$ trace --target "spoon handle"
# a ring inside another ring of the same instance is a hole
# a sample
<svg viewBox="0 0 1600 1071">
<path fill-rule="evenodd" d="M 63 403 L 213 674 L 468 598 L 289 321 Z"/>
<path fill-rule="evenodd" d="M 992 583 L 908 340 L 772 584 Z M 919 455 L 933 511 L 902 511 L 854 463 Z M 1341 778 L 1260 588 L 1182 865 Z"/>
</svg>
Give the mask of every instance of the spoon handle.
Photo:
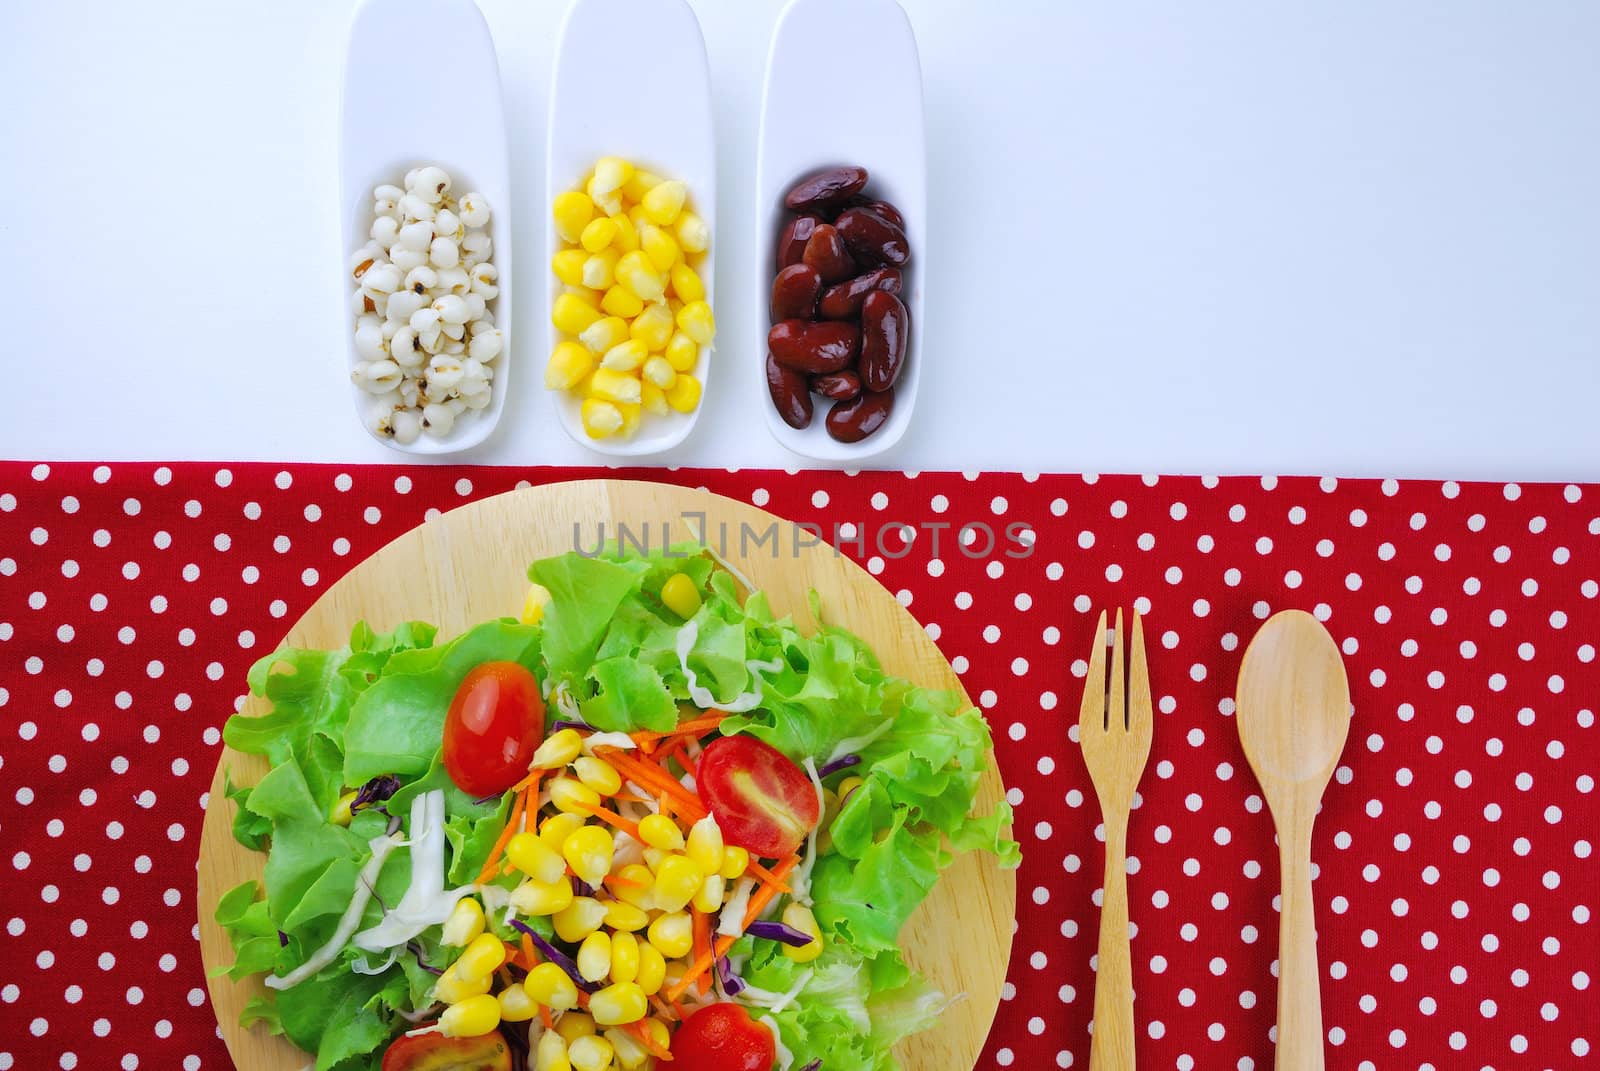
<svg viewBox="0 0 1600 1071">
<path fill-rule="evenodd" d="M 1325 1065 L 1311 871 L 1309 827 L 1303 834 L 1280 841 L 1281 894 L 1280 935 L 1280 976 L 1278 989 L 1276 1071 L 1323 1071 Z"/>
<path fill-rule="evenodd" d="M 1091 1071 L 1133 1071 L 1135 1066 L 1133 1000 L 1126 872 L 1126 842 L 1127 818 L 1125 814 L 1117 817 L 1105 816 L 1105 865 L 1096 972 L 1093 1029 L 1089 1067 Z"/>
</svg>

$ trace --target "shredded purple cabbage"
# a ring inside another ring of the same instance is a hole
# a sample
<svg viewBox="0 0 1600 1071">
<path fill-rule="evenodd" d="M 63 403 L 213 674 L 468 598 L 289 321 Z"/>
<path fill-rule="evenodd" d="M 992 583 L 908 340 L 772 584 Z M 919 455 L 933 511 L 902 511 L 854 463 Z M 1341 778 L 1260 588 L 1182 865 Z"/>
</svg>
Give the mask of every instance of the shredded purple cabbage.
<svg viewBox="0 0 1600 1071">
<path fill-rule="evenodd" d="M 443 970 L 429 965 L 425 961 L 425 950 L 419 941 L 414 940 L 407 943 L 406 947 L 415 957 L 420 968 L 428 973 L 438 976 L 443 975 Z"/>
<path fill-rule="evenodd" d="M 384 774 L 371 779 L 361 786 L 351 804 L 350 808 L 352 815 L 363 808 L 375 806 L 389 799 L 401 788 L 401 781 L 396 775 Z"/>
<path fill-rule="evenodd" d="M 584 722 L 577 720 L 561 719 L 549 723 L 548 732 L 553 732 L 568 728 L 580 731 L 593 732 L 593 727 Z"/>
<path fill-rule="evenodd" d="M 799 1071 L 819 1071 L 822 1066 L 822 1058 L 815 1058 L 802 1067 Z"/>
<path fill-rule="evenodd" d="M 542 954 L 568 974 L 578 988 L 587 993 L 597 992 L 601 987 L 597 984 L 584 979 L 573 960 L 549 942 L 531 927 L 520 920 L 514 918 L 510 920 L 511 925 L 527 935 Z"/>
<path fill-rule="evenodd" d="M 715 964 L 718 978 L 725 996 L 732 997 L 743 991 L 747 986 L 743 979 L 734 971 L 728 957 L 724 956 L 717 959 Z"/>
<path fill-rule="evenodd" d="M 840 771 L 860 764 L 862 760 L 858 754 L 847 754 L 824 765 L 818 772 L 819 779 L 828 777 Z"/>
<path fill-rule="evenodd" d="M 753 936 L 773 940 L 794 947 L 802 947 L 811 943 L 815 938 L 783 923 L 774 921 L 754 921 L 746 928 L 746 932 Z"/>
<path fill-rule="evenodd" d="M 570 881 L 573 892 L 575 896 L 586 897 L 593 897 L 595 894 L 595 887 L 591 885 L 576 875 L 572 875 Z"/>
<path fill-rule="evenodd" d="M 504 793 L 494 793 L 473 800 L 474 805 L 481 806 L 493 801 L 501 798 Z"/>
<path fill-rule="evenodd" d="M 289 943 L 289 938 L 288 934 L 280 929 L 276 932 L 280 943 L 280 947 L 286 947 Z"/>
</svg>

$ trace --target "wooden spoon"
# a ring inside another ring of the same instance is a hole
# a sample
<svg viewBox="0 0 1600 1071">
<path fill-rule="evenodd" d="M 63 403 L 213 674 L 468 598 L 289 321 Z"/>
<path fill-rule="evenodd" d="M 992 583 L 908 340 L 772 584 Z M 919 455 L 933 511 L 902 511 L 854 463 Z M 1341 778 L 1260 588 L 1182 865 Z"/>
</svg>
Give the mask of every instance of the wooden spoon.
<svg viewBox="0 0 1600 1071">
<path fill-rule="evenodd" d="M 1242 660 L 1235 707 L 1242 745 L 1276 824 L 1281 869 L 1280 962 L 1277 1013 L 1276 1071 L 1323 1071 L 1324 1057 L 1310 855 L 1313 821 L 1346 739 L 1351 716 L 1348 683 L 1338 648 L 1324 627 L 1307 612 L 1289 609 L 1271 617 L 1252 640 Z"/>
</svg>

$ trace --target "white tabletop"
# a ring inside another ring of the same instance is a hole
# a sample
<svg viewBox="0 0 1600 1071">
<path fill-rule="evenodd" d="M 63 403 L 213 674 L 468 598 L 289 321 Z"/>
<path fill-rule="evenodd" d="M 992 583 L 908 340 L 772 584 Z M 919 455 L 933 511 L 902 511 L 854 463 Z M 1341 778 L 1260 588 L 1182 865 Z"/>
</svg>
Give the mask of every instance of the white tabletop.
<svg viewBox="0 0 1600 1071">
<path fill-rule="evenodd" d="M 915 426 L 878 464 L 906 468 L 1289 473 L 1600 480 L 1600 63 L 1600 5 L 1577 1 L 1283 5 L 1267 2 L 1080 4 L 1046 0 L 904 0 L 921 44 L 930 143 L 925 371 Z M 169 0 L 154 9 L 104 0 L 11 6 L 0 50 L 0 293 L 5 294 L 3 457 L 404 461 L 360 431 L 344 382 L 346 314 L 336 169 L 337 95 L 350 2 Z M 721 159 L 716 307 L 723 339 L 695 435 L 663 464 L 798 466 L 768 435 L 758 405 L 760 353 L 745 352 L 770 276 L 753 256 L 753 156 L 766 47 L 781 0 L 695 0 L 709 47 Z M 577 465 L 601 460 L 561 433 L 540 383 L 546 205 L 542 160 L 553 43 L 563 3 L 481 0 L 499 47 L 518 211 L 517 374 L 499 432 L 466 462 Z M 670 88 L 640 98 L 670 122 Z M 858 106 L 830 86 L 828 107 Z"/>
</svg>

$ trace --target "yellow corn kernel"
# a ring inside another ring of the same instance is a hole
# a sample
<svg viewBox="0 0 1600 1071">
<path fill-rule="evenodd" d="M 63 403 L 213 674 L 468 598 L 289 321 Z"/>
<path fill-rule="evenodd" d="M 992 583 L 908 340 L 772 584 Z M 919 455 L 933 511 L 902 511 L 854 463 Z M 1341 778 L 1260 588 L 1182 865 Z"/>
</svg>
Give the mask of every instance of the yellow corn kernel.
<svg viewBox="0 0 1600 1071">
<path fill-rule="evenodd" d="M 612 1062 L 614 1051 L 610 1042 L 599 1036 L 590 1034 L 579 1038 L 570 1043 L 568 1049 L 568 1058 L 574 1071 L 607 1071 Z M 591 1007 L 595 998 L 591 997 Z"/>
<path fill-rule="evenodd" d="M 559 853 L 570 835 L 587 823 L 587 815 L 578 814 L 559 813 L 544 819 L 539 828 L 539 839 Z"/>
<path fill-rule="evenodd" d="M 503 964 L 506 958 L 505 945 L 499 938 L 490 933 L 482 933 L 471 941 L 457 959 L 454 965 L 463 981 L 489 975 Z"/>
<path fill-rule="evenodd" d="M 640 380 L 624 371 L 608 368 L 601 368 L 595 372 L 590 387 L 591 396 L 604 401 L 639 404 L 642 399 Z"/>
<path fill-rule="evenodd" d="M 647 996 L 653 995 L 661 989 L 664 981 L 666 965 L 665 959 L 660 951 L 646 941 L 639 944 L 638 950 L 639 956 L 638 970 L 635 981 Z"/>
<path fill-rule="evenodd" d="M 596 254 L 607 248 L 618 234 L 618 225 L 609 217 L 600 217 L 590 221 L 585 227 L 580 238 L 580 245 L 591 254 Z"/>
<path fill-rule="evenodd" d="M 533 1071 L 572 1071 L 567 1052 L 567 1043 L 559 1032 L 559 1024 L 558 1029 L 545 1031 L 540 1038 L 536 1052 Z"/>
<path fill-rule="evenodd" d="M 669 406 L 680 412 L 686 413 L 693 412 L 698 405 L 702 394 L 702 385 L 695 376 L 688 374 L 679 374 L 675 380 L 671 389 L 664 392 Z"/>
<path fill-rule="evenodd" d="M 584 284 L 583 269 L 589 254 L 580 249 L 567 249 L 555 254 L 552 259 L 552 269 L 557 278 L 564 284 L 576 286 Z"/>
<path fill-rule="evenodd" d="M 622 254 L 635 251 L 640 249 L 640 243 L 638 229 L 630 215 L 619 212 L 611 217 L 618 227 L 618 233 L 611 246 Z"/>
<path fill-rule="evenodd" d="M 724 851 L 724 838 L 714 816 L 708 814 L 693 825 L 687 839 L 687 855 L 704 874 L 718 873 L 722 866 Z"/>
<path fill-rule="evenodd" d="M 667 273 L 680 261 L 681 251 L 678 244 L 667 230 L 648 222 L 640 231 L 640 248 L 657 270 L 662 273 Z"/>
<path fill-rule="evenodd" d="M 676 222 L 683 208 L 688 193 L 687 184 L 680 180 L 672 180 L 659 183 L 648 191 L 640 202 L 650 220 L 661 226 L 667 226 Z"/>
<path fill-rule="evenodd" d="M 674 959 L 685 956 L 691 951 L 693 943 L 692 920 L 686 912 L 679 910 L 662 915 L 652 922 L 647 932 L 648 942 L 667 959 Z"/>
<path fill-rule="evenodd" d="M 631 163 L 618 157 L 608 156 L 598 160 L 586 188 L 591 198 L 609 214 L 614 214 L 620 206 L 623 187 L 635 175 L 635 169 Z"/>
<path fill-rule="evenodd" d="M 617 405 L 607 401 L 590 398 L 584 400 L 580 407 L 580 419 L 586 434 L 595 439 L 603 439 L 615 435 L 623 429 L 624 417 Z"/>
<path fill-rule="evenodd" d="M 578 992 L 575 984 L 563 969 L 555 963 L 543 962 L 532 968 L 523 982 L 524 987 L 530 999 L 555 1011 L 565 1010 L 578 1006 Z"/>
<path fill-rule="evenodd" d="M 438 979 L 434 986 L 433 995 L 437 1000 L 450 1004 L 455 1004 L 473 997 L 487 993 L 492 982 L 487 975 L 464 979 L 452 964 Z"/>
<path fill-rule="evenodd" d="M 603 796 L 615 795 L 621 788 L 621 778 L 616 769 L 604 760 L 591 756 L 583 756 L 572 763 L 579 780 Z"/>
<path fill-rule="evenodd" d="M 554 883 L 565 874 L 565 864 L 560 853 L 553 849 L 532 832 L 524 830 L 514 835 L 506 845 L 506 855 L 517 869 L 537 881 L 545 883 Z"/>
<path fill-rule="evenodd" d="M 626 320 L 615 316 L 606 316 L 596 321 L 579 336 L 581 342 L 592 353 L 603 354 L 612 348 L 629 339 L 629 326 Z"/>
<path fill-rule="evenodd" d="M 614 841 L 610 832 L 599 825 L 586 825 L 568 837 L 563 847 L 563 855 L 575 874 L 591 886 L 598 886 L 611 869 L 614 851 Z"/>
<path fill-rule="evenodd" d="M 709 305 L 703 300 L 687 302 L 682 310 L 677 313 L 677 325 L 691 338 L 702 346 L 711 345 L 715 334 L 715 320 Z"/>
<path fill-rule="evenodd" d="M 341 795 L 330 812 L 329 820 L 332 824 L 340 826 L 348 826 L 353 819 L 352 805 L 358 794 L 355 790 Z"/>
<path fill-rule="evenodd" d="M 510 893 L 510 901 L 519 913 L 529 916 L 548 916 L 557 914 L 569 908 L 573 904 L 574 894 L 570 879 L 564 872 L 556 881 L 547 883 L 533 880 L 525 881 Z"/>
<path fill-rule="evenodd" d="M 575 729 L 566 728 L 558 731 L 545 739 L 536 750 L 530 763 L 533 768 L 546 770 L 557 769 L 574 761 L 581 754 L 582 737 Z"/>
<path fill-rule="evenodd" d="M 613 890 L 619 900 L 640 909 L 653 909 L 652 889 L 654 880 L 653 874 L 645 864 L 635 863 L 622 867 L 617 874 L 618 879 Z"/>
<path fill-rule="evenodd" d="M 555 196 L 553 203 L 553 214 L 556 230 L 563 240 L 572 243 L 578 242 L 584 228 L 594 216 L 595 205 L 592 199 L 581 191 L 567 191 Z"/>
<path fill-rule="evenodd" d="M 615 283 L 605 293 L 601 302 L 601 308 L 609 315 L 630 319 L 640 314 L 644 307 L 644 301 L 626 287 Z"/>
<path fill-rule="evenodd" d="M 556 933 L 563 941 L 574 943 L 581 941 L 600 927 L 605 919 L 605 906 L 595 899 L 588 897 L 576 897 L 567 908 L 555 914 L 552 919 Z"/>
<path fill-rule="evenodd" d="M 674 327 L 671 312 L 662 304 L 653 304 L 646 307 L 630 324 L 630 337 L 642 343 L 649 352 L 658 353 L 663 352 L 672 337 Z"/>
<path fill-rule="evenodd" d="M 643 249 L 643 237 L 645 228 L 652 225 L 641 204 L 627 210 L 626 216 L 635 230 L 639 243 L 639 249 Z"/>
<path fill-rule="evenodd" d="M 619 899 L 606 902 L 607 911 L 604 925 L 617 932 L 614 936 L 624 933 L 631 933 L 645 928 L 649 920 L 648 916 L 641 907 Z"/>
<path fill-rule="evenodd" d="M 705 878 L 700 888 L 695 894 L 691 902 L 695 909 L 708 914 L 718 912 L 722 907 L 725 890 L 725 881 L 719 873 L 713 873 Z"/>
<path fill-rule="evenodd" d="M 552 308 L 552 322 L 557 329 L 572 335 L 578 335 L 602 317 L 601 313 L 581 298 L 570 292 L 564 292 L 555 299 Z"/>
<path fill-rule="evenodd" d="M 589 1010 L 597 1026 L 613 1026 L 635 1022 L 645 1017 L 648 1012 L 648 1001 L 638 984 L 631 982 L 622 982 L 610 985 L 591 996 Z"/>
<path fill-rule="evenodd" d="M 652 876 L 651 880 L 653 885 L 653 877 L 663 860 L 670 854 L 662 849 L 651 846 L 645 846 L 641 853 L 645 863 L 650 869 Z"/>
<path fill-rule="evenodd" d="M 671 266 L 670 279 L 673 293 L 686 303 L 704 300 L 706 295 L 704 284 L 699 274 L 685 263 L 681 262 Z"/>
<path fill-rule="evenodd" d="M 582 269 L 582 286 L 603 292 L 613 285 L 615 265 L 620 256 L 619 251 L 613 248 L 607 248 L 588 257 L 584 262 Z"/>
<path fill-rule="evenodd" d="M 571 295 L 592 309 L 598 311 L 602 293 L 581 285 L 563 285 L 562 293 Z"/>
<path fill-rule="evenodd" d="M 667 851 L 678 851 L 684 847 L 684 839 L 676 823 L 665 815 L 657 813 L 647 815 L 638 823 L 640 834 L 645 844 Z M 662 596 L 665 600 L 665 586 Z"/>
<path fill-rule="evenodd" d="M 678 331 L 672 335 L 665 349 L 665 356 L 676 372 L 683 373 L 693 372 L 699 362 L 700 346 L 684 332 Z"/>
<path fill-rule="evenodd" d="M 670 1031 L 665 1022 L 655 1018 L 646 1019 L 644 1026 L 655 1048 L 662 1050 L 668 1050 L 670 1041 Z"/>
<path fill-rule="evenodd" d="M 847 802 L 850 795 L 864 784 L 863 778 L 855 776 L 848 776 L 840 781 L 836 790 L 841 807 Z"/>
<path fill-rule="evenodd" d="M 496 1028 L 500 1021 L 500 1005 L 495 997 L 482 993 L 452 1005 L 440 1016 L 439 1023 L 442 1033 L 447 1037 L 477 1037 L 488 1033 Z"/>
<path fill-rule="evenodd" d="M 666 607 L 683 619 L 693 618 L 702 606 L 702 596 L 691 578 L 683 573 L 675 573 L 663 583 L 660 594 L 661 600 Z M 676 849 L 682 848 L 685 843 L 680 834 L 674 844 L 661 846 Z M 709 873 L 717 869 L 702 867 L 702 870 Z M 677 828 L 675 824 L 673 828 L 677 833 Z"/>
<path fill-rule="evenodd" d="M 549 788 L 550 802 L 561 812 L 587 815 L 591 809 L 599 805 L 599 795 L 573 777 L 558 777 L 551 781 Z M 568 837 L 568 842 L 583 831 L 579 829 Z M 564 845 L 563 852 L 567 851 Z"/>
<path fill-rule="evenodd" d="M 641 406 L 643 411 L 656 415 L 667 415 L 671 410 L 667 403 L 662 389 L 649 381 L 644 381 L 641 386 Z"/>
<path fill-rule="evenodd" d="M 545 386 L 556 391 L 570 389 L 593 371 L 596 363 L 594 357 L 584 346 L 569 340 L 558 343 L 550 358 L 545 374 Z"/>
<path fill-rule="evenodd" d="M 543 619 L 546 610 L 552 601 L 552 597 L 549 591 L 540 584 L 531 584 L 524 602 L 520 617 L 521 622 L 528 625 L 537 624 Z"/>
<path fill-rule="evenodd" d="M 749 861 L 749 854 L 747 850 L 738 846 L 724 846 L 723 864 L 720 871 L 721 876 L 727 881 L 736 880 L 745 874 Z"/>
<path fill-rule="evenodd" d="M 458 900 L 443 925 L 441 939 L 445 945 L 465 948 L 485 931 L 486 924 L 482 907 L 476 898 L 468 896 Z"/>
<path fill-rule="evenodd" d="M 625 1029 L 620 1027 L 611 1027 L 604 1031 L 603 1036 L 613 1044 L 615 1065 L 625 1071 L 633 1071 L 644 1066 L 650 1058 L 650 1053 L 641 1042 Z"/>
<path fill-rule="evenodd" d="M 642 405 L 637 403 L 615 403 L 621 414 L 623 423 L 618 433 L 621 438 L 631 438 L 637 431 L 641 421 Z"/>
<path fill-rule="evenodd" d="M 797 902 L 792 901 L 785 908 L 781 916 L 783 923 L 812 937 L 812 941 L 802 946 L 782 945 L 782 952 L 785 957 L 800 963 L 807 963 L 816 959 L 822 953 L 823 945 L 821 932 L 811 909 Z"/>
<path fill-rule="evenodd" d="M 632 372 L 640 367 L 648 356 L 648 351 L 643 343 L 636 339 L 631 338 L 609 348 L 601 360 L 601 367 L 619 372 Z"/>
<path fill-rule="evenodd" d="M 592 1018 L 585 1012 L 572 1011 L 561 1017 L 557 1024 L 556 1031 L 561 1038 L 569 1045 L 578 1038 L 595 1035 L 596 1030 Z"/>
<path fill-rule="evenodd" d="M 661 177 L 643 168 L 636 168 L 633 174 L 624 185 L 623 192 L 626 199 L 635 203 L 639 202 L 649 190 L 663 181 Z"/>
<path fill-rule="evenodd" d="M 500 1017 L 503 1022 L 522 1022 L 530 1020 L 538 1014 L 538 1006 L 528 995 L 523 985 L 514 984 L 501 990 L 496 996 L 500 1006 Z"/>
<path fill-rule="evenodd" d="M 615 274 L 617 282 L 646 303 L 661 300 L 665 293 L 665 277 L 656 271 L 642 251 L 637 250 L 622 255 L 617 264 Z"/>
<path fill-rule="evenodd" d="M 611 935 L 609 976 L 614 983 L 633 982 L 637 975 L 639 963 L 639 942 L 632 932 L 619 932 Z"/>
<path fill-rule="evenodd" d="M 584 939 L 575 958 L 580 975 L 588 982 L 597 982 L 607 977 L 610 970 L 611 960 L 611 937 L 603 930 L 598 930 Z"/>
<path fill-rule="evenodd" d="M 679 983 L 687 972 L 687 961 L 682 959 L 666 962 L 663 979 L 664 986 L 670 990 Z"/>
<path fill-rule="evenodd" d="M 689 903 L 704 881 L 704 872 L 687 857 L 682 855 L 672 854 L 663 860 L 657 871 L 653 892 L 658 909 L 670 912 L 679 911 Z"/>
<path fill-rule="evenodd" d="M 685 253 L 692 254 L 704 253 L 709 247 L 710 239 L 710 228 L 701 217 L 691 211 L 682 211 L 677 221 L 676 232 L 679 244 Z"/>
</svg>

